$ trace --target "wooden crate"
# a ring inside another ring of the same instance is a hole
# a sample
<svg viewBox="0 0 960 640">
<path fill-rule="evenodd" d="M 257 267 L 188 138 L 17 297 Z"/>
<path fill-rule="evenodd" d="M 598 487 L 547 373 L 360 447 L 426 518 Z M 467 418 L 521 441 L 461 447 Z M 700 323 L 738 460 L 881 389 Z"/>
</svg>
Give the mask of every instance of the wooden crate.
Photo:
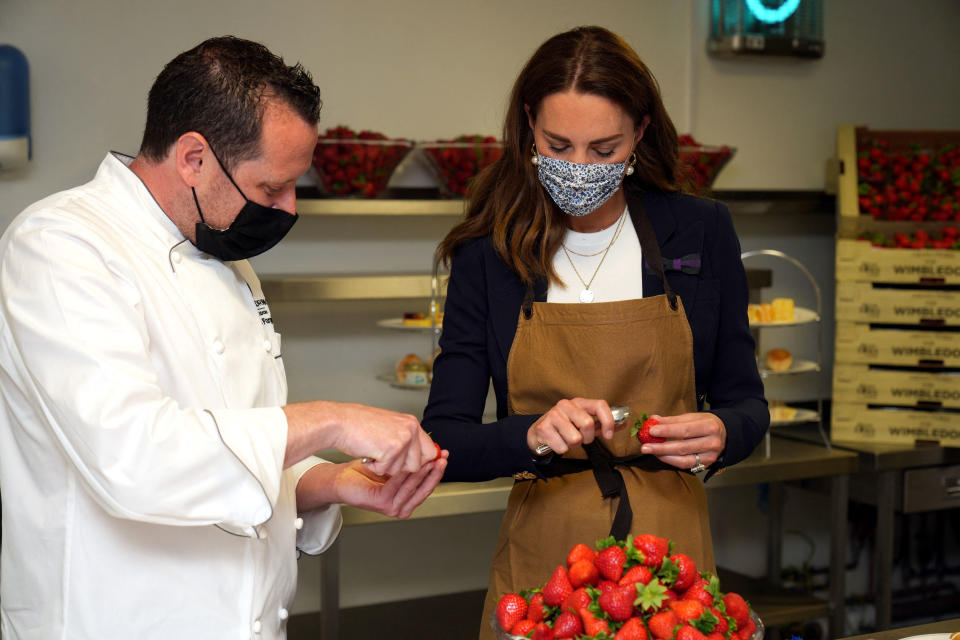
<svg viewBox="0 0 960 640">
<path fill-rule="evenodd" d="M 835 363 L 833 375 L 833 401 L 864 403 L 903 407 L 960 408 L 960 373 L 931 372 L 908 370 L 873 369 L 864 364 Z M 960 426 L 960 414 L 957 421 Z"/>
<path fill-rule="evenodd" d="M 868 323 L 887 323 L 904 325 L 939 326 L 953 327 L 960 326 L 960 291 L 951 291 L 928 289 L 906 289 L 874 288 L 871 283 L 838 280 L 836 286 L 836 299 L 835 316 L 837 321 L 844 321 Z"/>
<path fill-rule="evenodd" d="M 960 284 L 960 251 L 931 249 L 904 249 L 873 247 L 867 242 L 841 238 L 837 240 L 836 255 L 836 279 L 841 280 L 864 281 L 884 283 L 910 283 L 932 285 L 946 285 Z"/>
<path fill-rule="evenodd" d="M 846 363 L 903 366 L 960 367 L 960 332 L 873 328 L 868 324 L 848 322 L 837 322 L 835 330 L 835 362 Z"/>
<path fill-rule="evenodd" d="M 861 403 L 834 402 L 832 406 L 831 419 L 831 440 L 836 443 L 849 442 L 865 442 L 891 444 L 913 444 L 919 441 L 928 441 L 937 442 L 942 446 L 960 446 L 960 414 L 951 412 L 937 412 L 903 409 L 893 409 L 873 408 Z"/>
</svg>

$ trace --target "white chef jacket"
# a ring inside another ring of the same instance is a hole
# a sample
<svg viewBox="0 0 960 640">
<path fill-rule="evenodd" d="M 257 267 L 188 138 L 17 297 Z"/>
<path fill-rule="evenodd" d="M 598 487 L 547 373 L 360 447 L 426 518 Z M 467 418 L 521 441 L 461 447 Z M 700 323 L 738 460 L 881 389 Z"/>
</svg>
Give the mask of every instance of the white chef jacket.
<svg viewBox="0 0 960 640">
<path fill-rule="evenodd" d="M 337 504 L 297 517 L 295 483 L 318 459 L 309 459 L 284 471 L 286 384 L 278 336 L 257 278 L 246 261 L 223 262 L 193 247 L 163 212 L 121 155 L 108 153 L 91 183 L 42 199 L 17 217 L 0 240 L 0 489 L 3 505 L 0 569 L 0 634 L 5 640 L 68 639 L 282 638 L 296 583 L 296 547 L 308 553 L 320 553 L 336 538 L 342 522 Z"/>
</svg>

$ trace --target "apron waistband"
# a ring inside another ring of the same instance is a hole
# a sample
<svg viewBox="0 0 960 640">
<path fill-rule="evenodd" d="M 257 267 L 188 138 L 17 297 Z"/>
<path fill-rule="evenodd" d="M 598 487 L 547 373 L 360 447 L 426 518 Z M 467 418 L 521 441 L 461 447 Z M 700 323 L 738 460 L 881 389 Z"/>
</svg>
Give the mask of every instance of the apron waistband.
<svg viewBox="0 0 960 640">
<path fill-rule="evenodd" d="M 625 540 L 632 524 L 633 514 L 625 482 L 617 466 L 632 467 L 650 471 L 667 470 L 689 473 L 689 471 L 666 464 L 654 456 L 647 454 L 641 454 L 616 458 L 602 448 L 597 441 L 582 446 L 588 455 L 588 459 L 574 459 L 558 457 L 540 470 L 545 477 L 555 477 L 592 470 L 597 484 L 604 499 L 617 498 L 618 504 L 609 534 L 619 541 Z"/>
</svg>

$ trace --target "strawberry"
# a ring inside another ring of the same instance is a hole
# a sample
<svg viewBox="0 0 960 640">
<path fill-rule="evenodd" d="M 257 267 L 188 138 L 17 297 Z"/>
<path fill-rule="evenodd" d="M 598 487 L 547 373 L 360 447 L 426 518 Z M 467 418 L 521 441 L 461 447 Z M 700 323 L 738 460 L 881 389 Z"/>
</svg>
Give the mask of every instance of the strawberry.
<svg viewBox="0 0 960 640">
<path fill-rule="evenodd" d="M 736 633 L 740 640 L 750 640 L 756 631 L 756 623 L 749 617 L 746 624 L 742 626 L 738 626 Z"/>
<path fill-rule="evenodd" d="M 675 600 L 668 603 L 669 608 L 674 612 L 681 621 L 686 622 L 700 617 L 704 611 L 704 606 L 700 602 L 693 600 Z"/>
<path fill-rule="evenodd" d="M 750 619 L 750 612 L 748 603 L 738 594 L 734 592 L 729 592 L 722 597 L 726 614 L 734 620 L 737 624 L 738 629 L 742 629 Z"/>
<path fill-rule="evenodd" d="M 726 636 L 720 632 L 716 630 L 706 635 L 707 640 L 727 640 Z"/>
<path fill-rule="evenodd" d="M 544 602 L 544 597 L 542 592 L 537 592 L 532 595 L 529 602 L 527 618 L 535 623 L 544 620 L 546 616 L 546 606 Z"/>
<path fill-rule="evenodd" d="M 656 612 L 665 607 L 667 602 L 666 595 L 667 590 L 659 580 L 655 578 L 645 585 L 637 583 L 633 585 L 637 593 L 637 597 L 634 603 L 643 613 Z"/>
<path fill-rule="evenodd" d="M 509 632 L 511 635 L 528 636 L 529 633 L 533 631 L 536 625 L 534 621 L 528 619 L 524 619 L 517 622 Z"/>
<path fill-rule="evenodd" d="M 609 626 L 606 620 L 597 617 L 587 608 L 580 608 L 578 612 L 583 623 L 584 630 L 584 634 L 588 636 L 595 636 L 605 632 L 608 636 L 611 632 Z"/>
<path fill-rule="evenodd" d="M 576 561 L 569 569 L 568 574 L 572 587 L 577 588 L 586 585 L 595 586 L 599 579 L 599 573 L 597 568 L 591 560 L 584 559 Z"/>
<path fill-rule="evenodd" d="M 729 626 L 727 617 L 720 612 L 716 607 L 710 606 L 708 608 L 710 612 L 718 620 L 713 630 L 715 632 L 719 632 L 725 636 Z"/>
<path fill-rule="evenodd" d="M 601 610 L 608 614 L 611 619 L 616 622 L 622 622 L 632 617 L 634 613 L 634 601 L 637 596 L 636 588 L 632 585 L 620 586 L 612 590 L 602 593 L 598 599 L 598 604 Z"/>
<path fill-rule="evenodd" d="M 614 640 L 648 640 L 648 632 L 641 619 L 636 617 L 632 617 L 626 622 L 614 636 Z"/>
<path fill-rule="evenodd" d="M 672 562 L 673 565 L 677 567 L 677 577 L 672 587 L 677 591 L 682 591 L 688 589 L 698 577 L 696 566 L 693 560 L 686 554 L 678 553 L 670 556 L 667 562 Z"/>
<path fill-rule="evenodd" d="M 711 576 L 709 581 L 702 578 L 695 581 L 682 595 L 682 599 L 696 600 L 707 606 L 712 606 L 720 599 L 719 582 L 716 576 Z"/>
<path fill-rule="evenodd" d="M 594 563 L 599 571 L 600 575 L 609 580 L 616 582 L 622 577 L 623 568 L 627 559 L 626 552 L 617 543 L 600 550 L 595 558 Z"/>
<path fill-rule="evenodd" d="M 570 582 L 565 568 L 559 565 L 555 570 L 552 576 L 543 589 L 544 599 L 545 604 L 552 606 L 558 606 L 573 592 L 573 588 Z"/>
<path fill-rule="evenodd" d="M 649 417 L 644 412 L 640 417 L 635 420 L 635 424 L 631 429 L 631 435 L 636 437 L 640 443 L 661 443 L 666 441 L 666 439 L 658 436 L 653 436 L 650 432 L 650 428 L 661 423 L 655 418 Z"/>
<path fill-rule="evenodd" d="M 603 579 L 598 582 L 597 588 L 601 593 L 612 589 L 616 587 L 617 583 L 610 580 Z"/>
<path fill-rule="evenodd" d="M 501 597 L 498 602 L 496 608 L 496 616 L 501 628 L 505 630 L 510 630 L 519 621 L 525 618 L 527 614 L 528 606 L 526 599 L 519 595 L 514 593 L 508 593 Z"/>
<path fill-rule="evenodd" d="M 570 611 L 565 611 L 557 617 L 554 623 L 553 630 L 554 638 L 574 638 L 583 632 L 583 627 L 580 618 L 578 614 Z"/>
<path fill-rule="evenodd" d="M 648 629 L 654 637 L 663 640 L 668 640 L 674 637 L 674 628 L 680 623 L 676 616 L 671 610 L 667 609 L 656 613 L 649 618 L 647 622 Z"/>
<path fill-rule="evenodd" d="M 582 607 L 587 607 L 594 601 L 586 588 L 581 587 L 574 590 L 563 602 L 561 608 L 562 611 L 571 611 L 575 612 Z"/>
<path fill-rule="evenodd" d="M 638 583 L 647 584 L 653 579 L 653 575 L 648 567 L 642 565 L 638 565 L 630 568 L 621 578 L 617 584 L 621 585 Z"/>
<path fill-rule="evenodd" d="M 585 544 L 581 543 L 577 543 L 569 552 L 567 558 L 567 566 L 570 567 L 579 560 L 588 560 L 592 562 L 596 555 L 595 551 Z"/>
<path fill-rule="evenodd" d="M 530 637 L 533 640 L 553 640 L 554 636 L 553 629 L 543 622 L 541 622 L 536 624 Z"/>
<path fill-rule="evenodd" d="M 676 640 L 706 640 L 706 635 L 691 625 L 685 624 L 678 629 L 676 633 Z"/>
<path fill-rule="evenodd" d="M 642 553 L 644 557 L 643 564 L 654 571 L 659 570 L 665 557 L 669 554 L 670 548 L 670 544 L 667 539 L 657 536 L 649 534 L 636 536 L 633 540 L 634 547 Z"/>
</svg>

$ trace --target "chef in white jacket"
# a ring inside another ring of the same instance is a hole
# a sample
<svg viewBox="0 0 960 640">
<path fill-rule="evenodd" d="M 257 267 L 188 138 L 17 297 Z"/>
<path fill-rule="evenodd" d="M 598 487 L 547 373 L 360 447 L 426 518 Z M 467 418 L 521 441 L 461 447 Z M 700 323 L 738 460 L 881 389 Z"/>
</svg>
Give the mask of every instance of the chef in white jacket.
<svg viewBox="0 0 960 640">
<path fill-rule="evenodd" d="M 436 487 L 446 463 L 414 417 L 365 406 L 321 401 L 288 405 L 280 338 L 248 258 L 273 246 L 295 221 L 294 184 L 309 166 L 317 135 L 319 91 L 301 66 L 290 67 L 259 44 L 226 37 L 211 39 L 170 61 L 151 88 L 143 145 L 136 159 L 108 153 L 91 183 L 43 199 L 17 217 L 0 240 L 0 487 L 3 505 L 0 569 L 0 635 L 5 639 L 64 639 L 283 638 L 296 583 L 296 551 L 321 553 L 339 535 L 341 501 L 404 518 Z M 330 465 L 310 455 L 329 446 L 371 461 Z"/>
</svg>

